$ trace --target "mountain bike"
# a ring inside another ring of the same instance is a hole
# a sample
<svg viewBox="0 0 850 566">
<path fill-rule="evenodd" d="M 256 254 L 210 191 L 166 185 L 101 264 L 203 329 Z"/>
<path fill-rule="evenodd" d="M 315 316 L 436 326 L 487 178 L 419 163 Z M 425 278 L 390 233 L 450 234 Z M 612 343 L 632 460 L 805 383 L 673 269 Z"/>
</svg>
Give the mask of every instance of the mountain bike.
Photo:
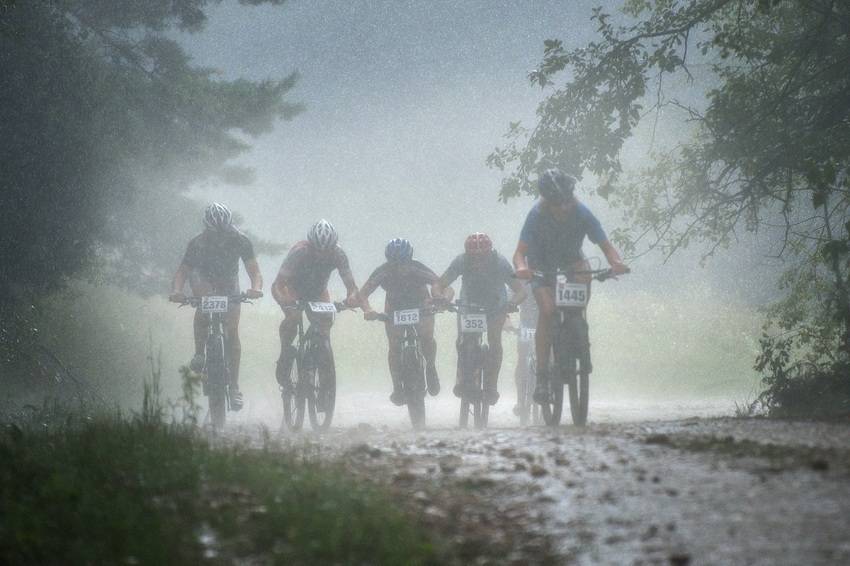
<svg viewBox="0 0 850 566">
<path fill-rule="evenodd" d="M 549 393 L 547 402 L 541 404 L 541 412 L 545 423 L 550 426 L 557 426 L 560 422 L 562 414 L 564 394 L 564 385 L 568 385 L 570 409 L 573 423 L 577 426 L 585 426 L 587 421 L 589 398 L 589 376 L 592 370 L 586 308 L 590 293 L 590 283 L 577 280 L 588 278 L 602 282 L 615 276 L 609 268 L 599 270 L 577 270 L 550 272 L 534 272 L 533 276 L 539 280 L 555 276 L 555 296 L 556 316 L 553 322 L 552 337 L 553 366 L 549 381 Z"/>
<path fill-rule="evenodd" d="M 484 339 L 488 329 L 488 314 L 494 314 L 492 310 L 479 305 L 456 302 L 448 306 L 449 310 L 458 313 L 458 324 L 459 328 L 458 349 L 460 376 L 462 387 L 459 421 L 460 428 L 466 428 L 471 414 L 475 428 L 487 428 L 489 409 L 486 392 L 486 368 L 489 356 L 489 346 Z"/>
<path fill-rule="evenodd" d="M 416 327 L 422 318 L 441 312 L 441 308 L 434 306 L 428 306 L 419 308 L 396 310 L 388 314 L 376 313 L 372 319 L 402 327 L 401 335 L 390 343 L 389 347 L 399 349 L 400 371 L 400 380 L 410 419 L 414 429 L 419 430 L 425 427 L 426 418 L 424 401 L 427 388 L 425 377 L 425 361 Z"/>
<path fill-rule="evenodd" d="M 225 345 L 227 338 L 224 331 L 224 317 L 233 303 L 250 303 L 249 298 L 244 294 L 226 296 L 211 296 L 189 297 L 179 302 L 180 306 L 188 305 L 194 308 L 198 308 L 208 317 L 208 332 L 205 344 L 205 364 L 202 372 L 202 384 L 203 394 L 208 398 L 209 410 L 206 420 L 211 423 L 214 429 L 221 430 L 225 424 L 227 411 L 231 410 L 230 399 L 230 368 Z"/>
<path fill-rule="evenodd" d="M 297 346 L 288 346 L 291 349 L 289 359 L 294 360 L 289 373 L 280 388 L 284 411 L 283 423 L 290 431 L 296 432 L 302 429 L 306 412 L 313 429 L 324 431 L 330 427 L 334 414 L 336 394 L 336 376 L 334 359 L 329 337 L 324 336 L 312 321 L 305 332 L 302 315 L 297 324 Z M 287 310 L 309 311 L 321 316 L 333 316 L 337 313 L 352 308 L 342 303 L 335 303 L 308 301 L 298 301 L 295 305 L 283 307 Z"/>
</svg>

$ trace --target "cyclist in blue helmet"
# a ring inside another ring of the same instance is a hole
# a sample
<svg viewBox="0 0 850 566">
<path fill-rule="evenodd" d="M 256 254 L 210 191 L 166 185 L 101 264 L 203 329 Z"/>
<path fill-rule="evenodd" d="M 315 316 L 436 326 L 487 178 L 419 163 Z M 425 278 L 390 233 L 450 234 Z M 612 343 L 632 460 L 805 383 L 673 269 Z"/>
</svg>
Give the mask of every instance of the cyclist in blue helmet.
<svg viewBox="0 0 850 566">
<path fill-rule="evenodd" d="M 439 280 L 439 276 L 427 266 L 413 259 L 413 247 L 407 239 L 396 238 L 387 243 L 385 250 L 386 262 L 377 268 L 370 276 L 359 292 L 365 320 L 375 320 L 376 314 L 369 303 L 369 297 L 378 287 L 382 287 L 386 293 L 385 304 L 385 312 L 421 307 L 431 302 L 431 294 L 428 290 Z M 440 389 L 440 385 L 435 364 L 436 352 L 436 342 L 434 338 L 434 316 L 426 316 L 416 328 L 422 341 L 422 349 L 426 362 L 426 379 L 428 391 L 432 396 L 437 395 Z M 404 405 L 404 398 L 401 387 L 399 367 L 399 353 L 390 346 L 388 354 L 388 361 L 393 383 L 393 392 L 390 398 L 395 405 Z M 396 343 L 396 337 L 400 331 L 391 323 L 386 323 L 386 331 L 389 345 Z"/>
<path fill-rule="evenodd" d="M 531 279 L 533 270 L 551 273 L 561 269 L 588 269 L 587 263 L 582 252 L 582 246 L 585 236 L 601 249 L 615 275 L 628 272 L 628 268 L 622 261 L 619 254 L 609 240 L 599 221 L 587 207 L 574 197 L 576 179 L 557 168 L 544 170 L 539 176 L 538 187 L 540 197 L 527 216 L 513 258 L 517 277 Z M 543 280 L 533 280 L 532 286 L 539 313 L 535 341 L 538 365 L 537 386 L 534 397 L 537 402 L 545 402 L 548 390 L 548 360 L 551 347 L 551 328 L 555 312 L 554 293 L 554 276 Z"/>
</svg>

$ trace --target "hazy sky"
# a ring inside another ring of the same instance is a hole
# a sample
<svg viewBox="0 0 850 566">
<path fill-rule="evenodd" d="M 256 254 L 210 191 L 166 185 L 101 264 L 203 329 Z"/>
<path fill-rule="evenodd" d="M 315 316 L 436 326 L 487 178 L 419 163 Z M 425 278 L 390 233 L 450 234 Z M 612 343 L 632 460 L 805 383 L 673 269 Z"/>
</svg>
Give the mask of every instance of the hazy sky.
<svg viewBox="0 0 850 566">
<path fill-rule="evenodd" d="M 591 10 L 600 1 L 419 1 L 292 2 L 282 7 L 249 8 L 229 1 L 211 10 L 209 24 L 202 33 L 182 38 L 197 64 L 214 67 L 226 78 L 276 79 L 296 70 L 302 75 L 290 98 L 305 103 L 307 111 L 254 142 L 254 150 L 242 161 L 256 169 L 257 179 L 253 189 L 205 188 L 200 197 L 222 199 L 245 216 L 247 229 L 263 237 L 290 243 L 303 238 L 311 222 L 324 216 L 337 226 L 359 283 L 383 260 L 383 244 L 392 237 L 407 237 L 413 242 L 417 258 L 441 272 L 462 248 L 464 236 L 473 231 L 490 232 L 498 249 L 510 257 L 531 198 L 516 199 L 507 205 L 497 202 L 500 174 L 485 167 L 485 157 L 500 142 L 509 122 L 520 119 L 530 124 L 543 93 L 528 83 L 526 74 L 540 62 L 544 38 L 560 38 L 569 46 L 583 44 L 595 37 L 595 27 L 590 21 Z M 607 211 L 602 200 L 582 196 L 609 229 L 615 228 L 619 214 Z M 281 258 L 261 259 L 267 280 L 273 277 Z M 629 282 L 646 287 L 650 281 L 637 273 Z M 675 267 L 652 268 L 654 279 Z M 598 250 L 585 244 L 587 254 L 601 256 Z"/>
</svg>

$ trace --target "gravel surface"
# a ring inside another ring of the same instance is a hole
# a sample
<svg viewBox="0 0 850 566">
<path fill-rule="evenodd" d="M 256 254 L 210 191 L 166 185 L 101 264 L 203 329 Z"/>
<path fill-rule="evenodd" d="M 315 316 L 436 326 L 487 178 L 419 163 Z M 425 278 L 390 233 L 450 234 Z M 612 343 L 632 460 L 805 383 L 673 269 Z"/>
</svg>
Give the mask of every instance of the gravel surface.
<svg viewBox="0 0 850 566">
<path fill-rule="evenodd" d="M 410 431 L 402 413 L 389 418 L 376 412 L 360 412 L 360 423 L 343 406 L 338 425 L 321 437 L 310 433 L 280 436 L 283 446 L 297 446 L 327 459 L 343 461 L 353 473 L 390 487 L 397 492 L 399 504 L 410 508 L 429 526 L 461 545 L 469 563 L 518 564 L 850 564 L 850 423 L 838 424 L 710 417 L 722 413 L 718 404 L 675 404 L 659 407 L 623 405 L 619 419 L 617 403 L 592 407 L 592 423 L 584 430 L 569 426 L 519 428 L 508 403 L 499 403 L 491 429 L 461 432 L 453 427 L 454 412 L 445 407 L 430 411 L 432 427 L 420 434 Z"/>
</svg>

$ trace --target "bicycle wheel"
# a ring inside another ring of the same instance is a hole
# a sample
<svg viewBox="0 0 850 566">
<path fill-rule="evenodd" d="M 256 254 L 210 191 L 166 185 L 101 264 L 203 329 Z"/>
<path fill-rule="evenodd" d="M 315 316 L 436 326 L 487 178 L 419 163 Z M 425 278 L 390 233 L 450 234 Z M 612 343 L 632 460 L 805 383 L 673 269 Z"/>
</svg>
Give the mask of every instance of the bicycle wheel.
<svg viewBox="0 0 850 566">
<path fill-rule="evenodd" d="M 478 366 L 475 371 L 476 401 L 474 407 L 474 417 L 475 427 L 478 429 L 486 428 L 489 414 L 489 405 L 487 393 L 487 386 L 485 372 L 489 350 L 487 346 L 478 344 L 476 359 L 478 360 Z"/>
<path fill-rule="evenodd" d="M 411 423 L 414 429 L 419 430 L 425 428 L 425 406 L 424 402 L 425 390 L 424 363 L 420 352 L 415 347 L 405 347 L 402 351 L 402 369 L 403 375 L 402 379 L 405 391 L 406 403 Z"/>
<path fill-rule="evenodd" d="M 206 368 L 207 390 L 210 422 L 215 430 L 221 430 L 224 426 L 226 421 L 227 401 L 227 393 L 226 389 L 227 377 L 226 365 L 223 355 L 223 341 L 219 338 L 208 341 L 206 352 Z"/>
<path fill-rule="evenodd" d="M 286 383 L 281 389 L 281 396 L 284 410 L 283 419 L 283 423 L 286 428 L 293 432 L 297 432 L 301 428 L 303 421 L 303 409 L 301 410 L 302 416 L 301 421 L 298 421 L 299 405 L 304 403 L 303 397 L 299 397 L 297 393 L 297 380 L 292 377 L 297 376 L 299 368 L 301 367 L 300 356 L 296 355 L 287 378 Z"/>
<path fill-rule="evenodd" d="M 572 418 L 574 425 L 581 427 L 585 426 L 587 422 L 589 399 L 589 373 L 587 370 L 588 366 L 584 358 L 579 360 L 579 374 L 569 381 L 569 389 L 570 407 Z"/>
<path fill-rule="evenodd" d="M 524 402 L 525 404 L 525 412 L 526 424 L 529 422 L 534 425 L 539 425 L 541 422 L 541 406 L 533 401 L 533 393 L 536 387 L 537 380 L 536 375 L 537 369 L 536 356 L 532 353 L 528 355 L 527 364 L 527 379 Z"/>
<path fill-rule="evenodd" d="M 323 340 L 322 345 L 313 353 L 317 362 L 317 371 L 313 373 L 314 380 L 307 396 L 307 404 L 309 419 L 314 430 L 326 430 L 330 427 L 334 414 L 336 391 L 336 378 L 333 354 L 328 340 Z"/>
<path fill-rule="evenodd" d="M 459 426 L 462 430 L 468 427 L 470 414 L 474 412 L 474 403 L 469 391 L 472 380 L 470 376 L 474 370 L 474 362 L 471 349 L 466 342 L 462 342 L 458 354 L 460 357 L 460 382 L 462 386 L 462 392 L 460 402 Z M 477 422 L 473 414 L 473 423 Z"/>
<path fill-rule="evenodd" d="M 540 405 L 540 413 L 545 423 L 550 426 L 557 426 L 560 422 L 562 414 L 563 402 L 563 391 L 564 385 L 560 378 L 552 375 L 550 385 L 550 396 L 549 401 Z"/>
</svg>

